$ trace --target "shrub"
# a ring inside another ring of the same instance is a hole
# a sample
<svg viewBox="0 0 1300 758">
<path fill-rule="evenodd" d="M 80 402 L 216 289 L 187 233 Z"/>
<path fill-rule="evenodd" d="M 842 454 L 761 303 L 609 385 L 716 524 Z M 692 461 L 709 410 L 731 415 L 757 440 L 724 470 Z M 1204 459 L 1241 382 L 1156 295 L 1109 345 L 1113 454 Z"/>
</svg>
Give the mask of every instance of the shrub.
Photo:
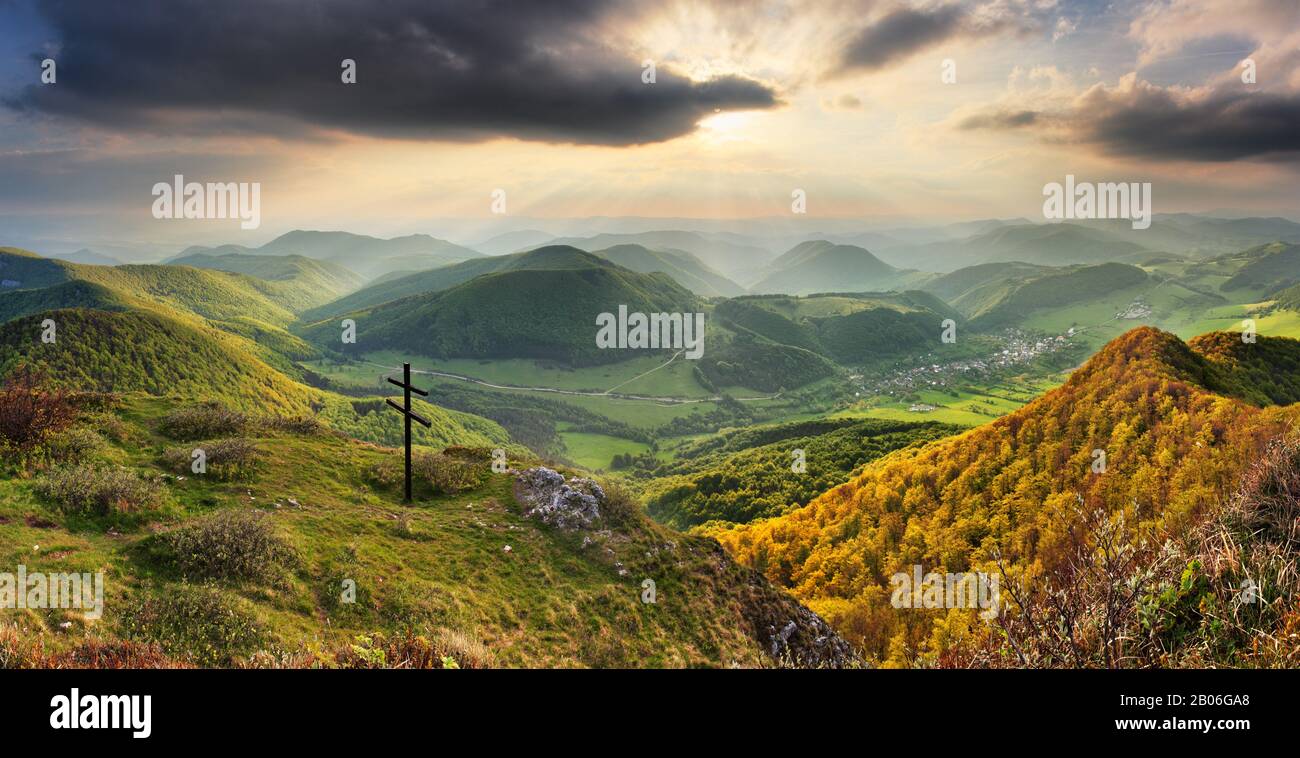
<svg viewBox="0 0 1300 758">
<path fill-rule="evenodd" d="M 52 462 L 59 464 L 71 464 L 84 462 L 106 446 L 106 441 L 101 435 L 91 429 L 79 426 L 65 429 L 52 435 L 45 441 L 44 446 L 47 458 Z"/>
<path fill-rule="evenodd" d="M 319 420 L 314 416 L 301 415 L 291 417 L 271 416 L 262 420 L 263 427 L 270 430 L 286 432 L 303 435 L 313 434 L 319 431 L 321 427 Z"/>
<path fill-rule="evenodd" d="M 642 515 L 641 505 L 635 496 L 623 486 L 616 482 L 607 482 L 602 489 L 606 497 L 600 507 L 602 515 L 607 526 L 618 528 L 622 528 L 634 525 L 640 522 Z"/>
<path fill-rule="evenodd" d="M 10 377 L 0 391 L 0 448 L 9 447 L 24 453 L 43 442 L 46 438 L 72 424 L 76 411 L 75 406 L 64 391 L 40 388 L 40 380 L 29 371 L 21 370 Z"/>
<path fill-rule="evenodd" d="M 63 512 L 96 515 L 104 515 L 128 513 L 156 507 L 161 496 L 161 489 L 156 482 L 142 478 L 133 471 L 126 468 L 84 464 L 55 468 L 37 483 L 37 492 L 57 503 Z"/>
<path fill-rule="evenodd" d="M 420 455 L 413 460 L 413 475 L 429 483 L 437 494 L 455 494 L 477 488 L 486 481 L 488 468 L 485 464 L 439 455 Z"/>
<path fill-rule="evenodd" d="M 250 440 L 241 437 L 206 442 L 198 447 L 204 451 L 206 472 L 216 478 L 224 480 L 249 479 L 255 474 L 262 457 L 260 448 Z M 170 448 L 164 454 L 163 459 L 167 468 L 178 473 L 187 473 L 192 471 L 192 455 L 194 447 Z"/>
<path fill-rule="evenodd" d="M 291 546 L 277 535 L 265 516 L 251 511 L 225 511 L 188 524 L 166 534 L 162 539 L 174 563 L 189 578 L 233 580 L 270 580 L 283 568 L 295 563 L 295 555 Z"/>
<path fill-rule="evenodd" d="M 195 440 L 234 435 L 243 431 L 248 422 L 247 417 L 242 413 L 227 408 L 217 403 L 205 403 L 200 405 L 177 409 L 170 412 L 160 422 L 160 431 L 167 436 L 179 440 Z"/>
<path fill-rule="evenodd" d="M 157 643 L 170 654 L 186 656 L 203 665 L 220 665 L 229 663 L 239 656 L 247 655 L 260 646 L 267 636 L 266 630 L 245 603 L 230 597 L 214 586 L 182 584 L 167 587 L 162 594 L 150 597 L 125 614 L 123 624 L 128 637 Z"/>
<path fill-rule="evenodd" d="M 91 429 L 107 439 L 119 443 L 127 442 L 132 437 L 132 428 L 114 413 L 102 411 L 95 411 L 87 413 L 83 413 L 79 423 L 85 427 Z"/>
<path fill-rule="evenodd" d="M 437 454 L 415 453 L 412 462 L 413 488 L 431 490 L 434 495 L 453 495 L 480 487 L 486 482 L 490 469 L 488 464 L 473 459 Z M 384 460 L 371 468 L 369 476 L 372 481 L 384 487 L 400 486 L 404 479 L 403 460 L 395 455 Z"/>
</svg>

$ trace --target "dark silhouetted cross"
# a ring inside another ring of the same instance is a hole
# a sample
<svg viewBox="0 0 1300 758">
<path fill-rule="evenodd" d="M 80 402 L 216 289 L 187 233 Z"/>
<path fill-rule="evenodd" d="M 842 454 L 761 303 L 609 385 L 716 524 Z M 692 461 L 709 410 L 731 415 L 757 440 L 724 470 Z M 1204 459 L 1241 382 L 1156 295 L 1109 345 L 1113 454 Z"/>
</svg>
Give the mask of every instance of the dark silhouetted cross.
<svg viewBox="0 0 1300 758">
<path fill-rule="evenodd" d="M 403 369 L 404 374 L 402 383 L 388 377 L 389 382 L 404 389 L 404 405 L 399 405 L 390 399 L 386 399 L 386 403 L 404 414 L 405 468 L 405 497 L 404 502 L 412 502 L 412 452 L 411 423 L 413 419 L 427 428 L 431 427 L 431 422 L 411 410 L 411 393 L 415 392 L 421 396 L 427 396 L 428 392 L 418 389 L 411 385 L 411 367 L 409 363 L 405 363 Z"/>
</svg>

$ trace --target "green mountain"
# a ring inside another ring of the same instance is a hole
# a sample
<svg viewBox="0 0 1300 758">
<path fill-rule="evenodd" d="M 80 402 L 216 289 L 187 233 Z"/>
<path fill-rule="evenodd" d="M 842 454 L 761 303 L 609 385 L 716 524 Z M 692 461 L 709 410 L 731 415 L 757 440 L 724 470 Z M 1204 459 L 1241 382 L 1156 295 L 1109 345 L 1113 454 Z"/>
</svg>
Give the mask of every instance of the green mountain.
<svg viewBox="0 0 1300 758">
<path fill-rule="evenodd" d="M 396 273 L 380 277 L 362 289 L 304 313 L 303 320 L 311 322 L 334 317 L 406 297 L 445 290 L 487 273 L 533 269 L 585 267 L 590 264 L 583 258 L 572 257 L 573 247 L 561 245 L 541 247 L 528 252 L 474 259 L 416 273 Z M 628 244 L 596 251 L 592 254 L 639 273 L 663 272 L 685 288 L 703 297 L 742 295 L 743 289 L 687 253 L 650 250 L 641 246 Z"/>
<path fill-rule="evenodd" d="M 339 316 L 355 311 L 372 307 L 410 296 L 438 292 L 463 283 L 481 275 L 497 271 L 510 264 L 511 256 L 477 258 L 414 273 L 394 274 L 377 278 L 369 285 L 329 303 L 305 311 L 302 315 L 302 320 L 309 323 Z"/>
<path fill-rule="evenodd" d="M 0 323 L 26 316 L 53 310 L 69 308 L 88 308 L 106 311 L 122 311 L 137 307 L 137 302 L 103 285 L 73 280 L 40 289 L 20 290 L 0 295 Z"/>
<path fill-rule="evenodd" d="M 1281 290 L 1300 282 L 1300 244 L 1290 244 L 1282 242 L 1275 242 L 1259 246 L 1223 258 L 1243 259 L 1247 261 L 1234 275 L 1221 285 L 1221 289 L 1228 292 L 1247 288 L 1264 290 L 1269 293 Z"/>
<path fill-rule="evenodd" d="M 47 311 L 14 319 L 0 325 L 0 375 L 7 375 L 20 365 L 31 367 L 59 386 L 88 391 L 138 391 L 150 394 L 219 400 L 237 408 L 279 412 L 285 415 L 308 414 L 320 392 L 292 381 L 251 354 L 237 337 L 146 310 L 106 311 L 78 308 Z M 41 341 L 41 322 L 48 318 L 56 323 L 56 340 L 52 345 Z"/>
<path fill-rule="evenodd" d="M 922 285 L 920 289 L 933 294 L 964 313 L 970 310 L 961 305 L 963 299 L 991 284 L 1026 278 L 1049 271 L 1049 267 L 1039 266 L 1018 262 L 996 262 L 968 266 L 940 276 Z"/>
<path fill-rule="evenodd" d="M 0 247 L 0 294 L 18 289 L 33 289 L 47 287 L 70 280 L 67 263 L 46 258 L 32 252 L 12 247 Z"/>
<path fill-rule="evenodd" d="M 915 351 L 922 346 L 937 346 L 940 342 L 943 321 L 948 318 L 962 324 L 964 318 L 932 295 L 918 290 L 900 293 L 866 293 L 858 295 L 816 295 L 802 298 L 786 296 L 752 296 L 727 300 L 717 305 L 713 313 L 719 322 L 740 333 L 749 333 L 777 343 L 802 348 L 839 363 L 856 363 Z"/>
<path fill-rule="evenodd" d="M 1300 455 L 1291 436 L 1300 407 L 1300 340 L 1264 337 L 1245 345 L 1238 334 L 1215 333 L 1187 342 L 1154 329 L 1140 327 L 1115 340 L 1073 372 L 1066 383 L 1006 417 L 915 450 L 897 452 L 865 465 L 851 480 L 782 515 L 715 531 L 729 550 L 826 616 L 872 658 L 888 665 L 1106 667 L 1283 665 L 1293 646 L 1277 651 L 1268 643 L 1287 627 L 1296 584 L 1286 576 L 1297 558 L 1294 540 L 1277 519 L 1292 505 Z M 934 572 L 997 571 L 1015 596 L 997 624 L 980 624 L 972 611 L 900 609 L 891 600 L 890 577 L 919 564 Z M 1221 614 L 1248 576 L 1269 576 L 1265 604 L 1226 627 Z M 1054 620 L 1060 608 L 1085 625 L 1060 631 L 1034 626 L 1030 613 Z M 1263 394 L 1256 382 L 1268 374 L 1280 379 Z M 1115 609 L 1116 591 L 1134 599 Z M 959 614 L 971 623 L 953 624 Z"/>
<path fill-rule="evenodd" d="M 1139 267 L 1118 263 L 1107 263 L 1094 266 L 1080 266 L 1034 272 L 1022 278 L 990 282 L 966 293 L 952 303 L 969 317 L 973 328 L 990 329 L 1014 325 L 1034 312 L 1086 301 L 1147 282 L 1150 276 Z"/>
<path fill-rule="evenodd" d="M 750 287 L 755 293 L 775 293 L 800 295 L 829 292 L 875 292 L 903 288 L 924 280 L 927 276 L 918 272 L 899 269 L 883 262 L 863 248 L 818 240 L 801 243 L 770 263 L 763 277 Z"/>
<path fill-rule="evenodd" d="M 93 283 L 113 291 L 117 296 L 145 306 L 162 306 L 213 319 L 231 319 L 247 316 L 278 325 L 286 325 L 296 319 L 293 311 L 285 305 L 291 284 L 267 281 L 229 272 L 162 265 L 127 265 L 115 267 L 79 264 L 42 258 L 31 253 L 5 248 L 0 250 L 0 276 L 19 283 L 14 288 L 36 289 L 73 281 Z"/>
<path fill-rule="evenodd" d="M 604 258 L 628 269 L 642 273 L 662 272 L 666 274 L 679 284 L 694 293 L 703 297 L 731 297 L 745 294 L 745 290 L 737 284 L 706 265 L 695 256 L 683 251 L 652 250 L 638 244 L 623 244 L 600 250 L 593 251 L 595 255 Z"/>
<path fill-rule="evenodd" d="M 776 255 L 765 249 L 717 236 L 677 230 L 664 230 L 638 233 L 618 234 L 609 233 L 586 237 L 568 237 L 551 240 L 545 245 L 566 245 L 589 251 L 602 250 L 625 244 L 636 244 L 652 250 L 687 253 L 735 282 L 753 281 Z"/>
<path fill-rule="evenodd" d="M 326 303 L 359 288 L 365 282 L 361 277 L 341 265 L 327 261 L 320 261 L 300 255 L 263 255 L 235 254 L 215 255 L 196 253 L 170 260 L 170 265 L 189 266 L 196 268 L 219 270 L 248 275 L 258 279 L 282 283 L 281 292 L 290 299 L 286 302 L 293 310 L 300 311 Z"/>
<path fill-rule="evenodd" d="M 597 314 L 619 312 L 620 305 L 630 312 L 653 313 L 697 312 L 700 308 L 696 297 L 662 273 L 640 274 L 569 246 L 552 246 L 534 251 L 514 261 L 515 268 L 481 276 L 441 292 L 417 295 L 347 315 L 358 322 L 356 350 L 398 349 L 438 358 L 535 358 L 579 365 L 614 362 L 631 357 L 628 350 L 597 348 Z M 306 328 L 303 334 L 319 345 L 338 347 L 339 324 L 329 319 Z"/>
<path fill-rule="evenodd" d="M 1275 297 L 1277 307 L 1289 310 L 1293 310 L 1300 311 L 1300 285 L 1296 285 L 1287 288 L 1276 293 Z"/>
<path fill-rule="evenodd" d="M 642 474 L 649 478 L 645 499 L 647 512 L 657 520 L 683 529 L 709 521 L 741 523 L 776 516 L 807 504 L 814 497 L 849 480 L 860 466 L 898 450 L 955 434 L 960 428 L 940 424 L 852 419 L 821 419 L 733 431 L 713 436 L 677 452 L 676 459 Z M 803 465 L 796 471 L 796 461 Z"/>
</svg>

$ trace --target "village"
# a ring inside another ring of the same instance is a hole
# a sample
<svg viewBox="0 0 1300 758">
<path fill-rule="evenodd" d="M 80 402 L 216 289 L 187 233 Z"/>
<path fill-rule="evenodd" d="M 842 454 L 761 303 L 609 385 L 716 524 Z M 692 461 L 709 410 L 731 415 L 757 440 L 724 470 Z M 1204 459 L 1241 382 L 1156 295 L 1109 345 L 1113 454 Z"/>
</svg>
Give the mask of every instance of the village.
<svg viewBox="0 0 1300 758">
<path fill-rule="evenodd" d="M 920 390 L 946 390 L 975 379 L 986 379 L 1011 368 L 1024 366 L 1043 356 L 1059 352 L 1069 347 L 1073 328 L 1062 335 L 1045 336 L 1018 329 L 1009 329 L 994 336 L 1000 343 L 987 357 L 973 358 L 943 362 L 932 362 L 936 354 L 932 352 L 919 357 L 917 365 L 896 368 L 872 377 L 866 373 L 853 375 L 849 378 L 857 384 L 856 393 L 874 395 L 906 396 Z M 911 409 L 918 412 L 934 409 L 918 403 Z"/>
</svg>

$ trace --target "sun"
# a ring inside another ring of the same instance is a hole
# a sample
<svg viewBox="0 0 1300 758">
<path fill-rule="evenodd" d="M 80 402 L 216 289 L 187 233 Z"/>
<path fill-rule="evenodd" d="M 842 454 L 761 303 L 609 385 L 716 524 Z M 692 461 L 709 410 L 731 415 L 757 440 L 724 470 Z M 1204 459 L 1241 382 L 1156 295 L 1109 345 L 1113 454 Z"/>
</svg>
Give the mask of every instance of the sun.
<svg viewBox="0 0 1300 758">
<path fill-rule="evenodd" d="M 724 112 L 716 111 L 711 115 L 706 117 L 699 122 L 700 133 L 703 138 L 711 142 L 720 142 L 741 141 L 746 139 L 748 129 L 752 124 L 755 114 L 747 111 L 730 111 Z"/>
</svg>

